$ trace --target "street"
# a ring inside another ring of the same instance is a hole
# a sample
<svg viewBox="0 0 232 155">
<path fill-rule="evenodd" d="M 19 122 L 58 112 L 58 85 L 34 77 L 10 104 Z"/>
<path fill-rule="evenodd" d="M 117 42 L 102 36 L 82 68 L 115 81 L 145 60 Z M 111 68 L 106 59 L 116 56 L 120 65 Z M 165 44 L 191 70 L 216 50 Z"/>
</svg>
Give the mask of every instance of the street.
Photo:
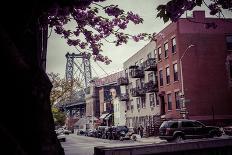
<svg viewBox="0 0 232 155">
<path fill-rule="evenodd" d="M 64 149 L 66 155 L 93 155 L 95 146 L 110 146 L 110 147 L 114 146 L 118 146 L 139 145 L 143 144 L 143 143 L 130 140 L 118 141 L 120 140 L 110 140 L 95 138 L 91 137 L 81 136 L 75 134 L 71 134 L 66 136 L 66 142 L 61 142 L 62 145 Z"/>
<path fill-rule="evenodd" d="M 84 136 L 82 136 L 74 134 L 69 134 L 71 135 L 66 135 L 66 142 L 61 142 L 61 144 L 63 147 L 66 155 L 93 155 L 94 151 L 94 147 L 99 146 L 109 147 L 124 146 L 143 145 L 155 143 L 166 143 L 166 141 L 161 140 L 154 138 L 152 140 L 152 137 L 148 138 L 143 138 L 138 141 L 126 140 L 122 141 L 116 140 L 112 140 L 102 139 Z M 232 137 L 225 135 L 215 138 L 218 139 L 227 139 Z M 194 140 L 190 139 L 191 140 L 185 140 L 185 142 L 192 141 L 198 141 L 199 139 Z M 206 139 L 208 138 L 203 138 Z"/>
</svg>

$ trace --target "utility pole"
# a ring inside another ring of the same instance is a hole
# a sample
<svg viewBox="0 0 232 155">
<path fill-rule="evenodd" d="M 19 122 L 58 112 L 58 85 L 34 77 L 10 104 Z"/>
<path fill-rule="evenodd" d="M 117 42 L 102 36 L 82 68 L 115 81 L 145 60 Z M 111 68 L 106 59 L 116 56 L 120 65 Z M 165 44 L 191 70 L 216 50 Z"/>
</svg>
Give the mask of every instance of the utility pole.
<svg viewBox="0 0 232 155">
<path fill-rule="evenodd" d="M 182 102 L 182 107 L 181 109 L 183 118 L 186 119 L 187 109 L 186 110 L 185 99 L 184 88 L 183 71 L 182 64 L 182 60 L 187 52 L 190 48 L 196 46 L 192 44 L 188 46 L 185 50 L 180 59 L 180 65 L 181 79 L 181 91 L 180 98 Z"/>
</svg>

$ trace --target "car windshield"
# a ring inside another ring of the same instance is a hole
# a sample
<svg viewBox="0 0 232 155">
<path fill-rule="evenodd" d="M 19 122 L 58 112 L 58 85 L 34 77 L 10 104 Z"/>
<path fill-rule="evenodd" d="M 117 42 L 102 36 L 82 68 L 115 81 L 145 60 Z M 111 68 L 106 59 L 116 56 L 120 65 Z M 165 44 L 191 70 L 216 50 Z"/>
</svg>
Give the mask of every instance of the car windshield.
<svg viewBox="0 0 232 155">
<path fill-rule="evenodd" d="M 170 121 L 165 121 L 161 124 L 160 128 L 166 128 L 170 127 L 173 128 L 177 128 L 178 126 L 178 122 Z"/>
</svg>

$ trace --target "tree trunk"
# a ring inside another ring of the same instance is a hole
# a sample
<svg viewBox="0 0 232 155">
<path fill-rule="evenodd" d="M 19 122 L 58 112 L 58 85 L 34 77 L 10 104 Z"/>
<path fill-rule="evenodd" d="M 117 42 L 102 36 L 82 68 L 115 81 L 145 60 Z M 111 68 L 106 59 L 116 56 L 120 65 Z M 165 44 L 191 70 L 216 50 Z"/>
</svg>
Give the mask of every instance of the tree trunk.
<svg viewBox="0 0 232 155">
<path fill-rule="evenodd" d="M 3 149 L 1 152 L 7 152 L 7 154 L 16 155 L 20 154 L 37 155 L 63 155 L 64 151 L 59 142 L 54 131 L 54 122 L 52 117 L 49 97 L 52 86 L 44 70 L 41 65 L 40 58 L 42 50 L 38 43 L 39 40 L 38 35 L 39 30 L 38 17 L 41 12 L 30 6 L 30 4 L 19 4 L 21 5 L 13 4 L 3 5 L 12 13 L 0 11 L 1 22 L 0 25 L 0 38 L 1 44 L 0 48 L 1 54 L 1 61 L 3 82 L 2 86 L 3 98 L 4 102 L 1 103 L 1 109 L 0 116 L 1 120 L 0 125 L 1 140 Z M 7 3 L 13 3 L 11 0 Z"/>
</svg>

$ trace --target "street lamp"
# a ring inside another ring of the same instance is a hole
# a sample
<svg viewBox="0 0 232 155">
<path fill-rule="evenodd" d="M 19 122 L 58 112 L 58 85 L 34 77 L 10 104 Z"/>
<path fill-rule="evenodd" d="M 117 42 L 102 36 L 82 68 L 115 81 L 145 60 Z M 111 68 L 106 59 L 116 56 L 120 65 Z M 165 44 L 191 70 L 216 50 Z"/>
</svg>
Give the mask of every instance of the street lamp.
<svg viewBox="0 0 232 155">
<path fill-rule="evenodd" d="M 184 90 L 183 76 L 182 65 L 182 60 L 184 56 L 185 56 L 187 52 L 190 48 L 196 46 L 192 44 L 188 46 L 185 50 L 180 59 L 180 64 L 181 78 L 181 94 L 180 95 L 182 99 L 182 110 L 184 111 L 183 114 L 183 118 L 186 119 L 186 113 L 184 112 L 187 112 L 186 109 L 185 103 Z"/>
</svg>

